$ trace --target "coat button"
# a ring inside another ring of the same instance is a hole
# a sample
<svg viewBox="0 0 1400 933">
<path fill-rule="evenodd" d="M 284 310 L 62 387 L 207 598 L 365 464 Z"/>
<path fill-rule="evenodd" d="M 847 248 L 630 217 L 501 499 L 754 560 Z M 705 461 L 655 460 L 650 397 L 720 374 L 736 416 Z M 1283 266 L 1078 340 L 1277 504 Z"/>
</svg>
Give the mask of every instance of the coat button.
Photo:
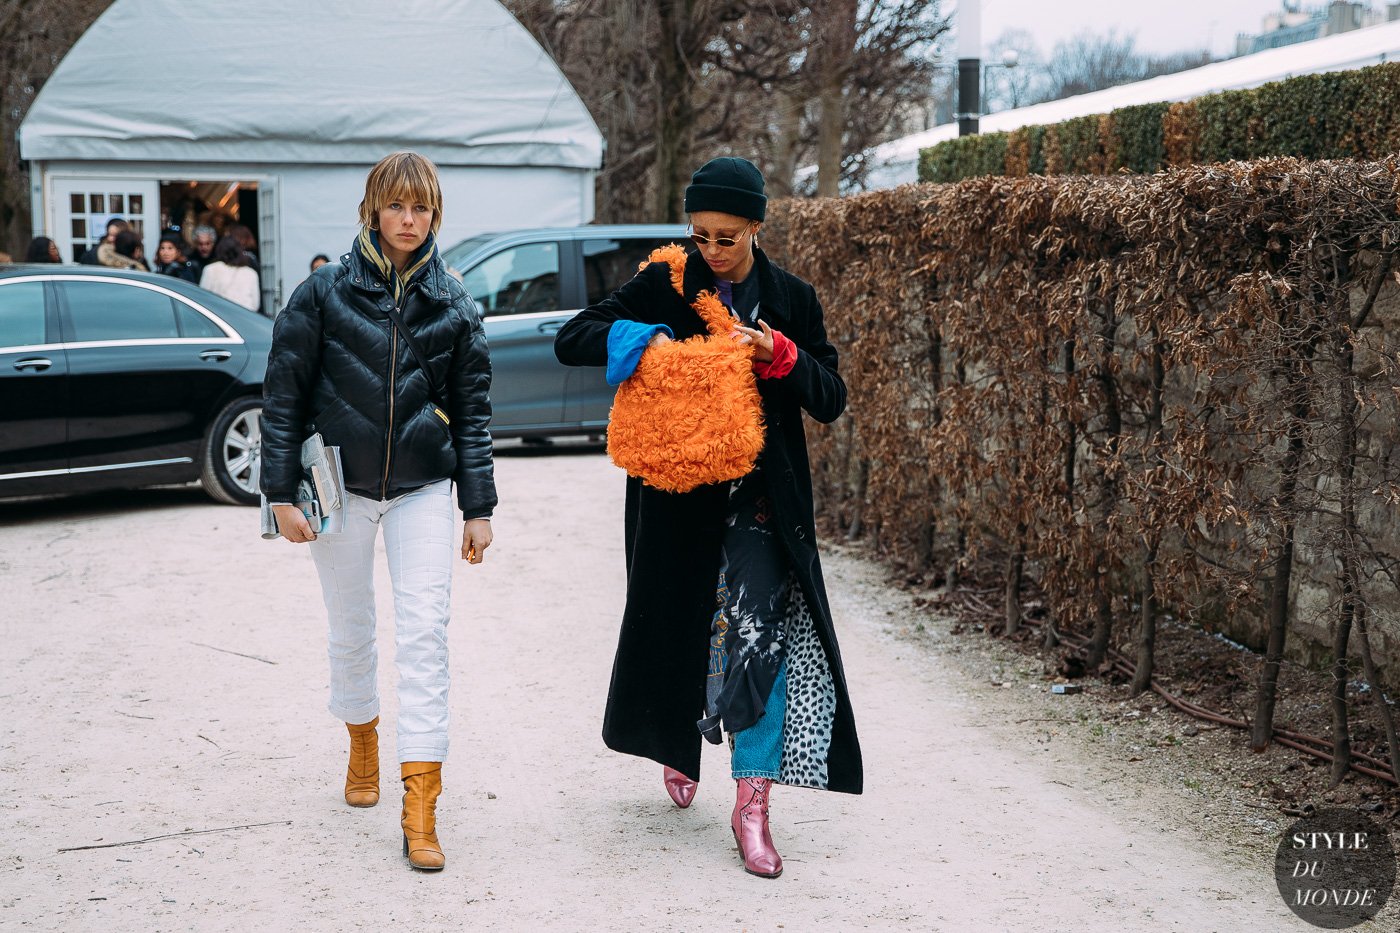
<svg viewBox="0 0 1400 933">
<path fill-rule="evenodd" d="M 789 483 L 795 483 L 795 474 L 793 470 L 789 469 L 784 472 L 784 480 Z"/>
<path fill-rule="evenodd" d="M 794 527 L 794 532 L 798 540 L 805 540 L 807 536 L 805 528 L 799 525 Z"/>
</svg>

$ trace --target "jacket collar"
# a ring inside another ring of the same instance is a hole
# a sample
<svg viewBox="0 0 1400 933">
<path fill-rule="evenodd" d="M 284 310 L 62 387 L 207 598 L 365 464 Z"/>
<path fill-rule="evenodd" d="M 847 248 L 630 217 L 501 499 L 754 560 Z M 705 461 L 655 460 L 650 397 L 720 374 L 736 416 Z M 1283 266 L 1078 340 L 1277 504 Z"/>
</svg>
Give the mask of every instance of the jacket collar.
<svg viewBox="0 0 1400 933">
<path fill-rule="evenodd" d="M 351 284 L 362 291 L 388 293 L 388 288 L 378 270 L 361 255 L 359 250 L 352 245 L 351 249 L 340 257 L 340 262 L 348 271 Z M 422 293 L 428 298 L 439 301 L 451 301 L 447 280 L 447 274 L 442 258 L 438 256 L 417 273 L 409 284 L 417 282 Z"/>
<path fill-rule="evenodd" d="M 768 258 L 762 249 L 754 246 L 755 264 L 749 275 L 758 276 L 760 312 L 762 316 L 770 316 L 785 322 L 789 320 L 791 315 L 787 291 L 782 285 L 777 268 Z M 684 298 L 687 304 L 693 304 L 700 291 L 716 289 L 715 276 L 696 248 L 687 249 L 687 259 L 683 281 Z"/>
</svg>

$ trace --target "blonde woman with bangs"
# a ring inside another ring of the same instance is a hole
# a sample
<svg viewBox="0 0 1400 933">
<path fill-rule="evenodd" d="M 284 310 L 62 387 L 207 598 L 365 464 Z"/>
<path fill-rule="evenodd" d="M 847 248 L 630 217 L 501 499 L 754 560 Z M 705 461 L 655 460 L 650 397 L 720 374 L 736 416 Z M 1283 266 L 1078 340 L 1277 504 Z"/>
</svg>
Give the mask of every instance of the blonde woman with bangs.
<svg viewBox="0 0 1400 933">
<path fill-rule="evenodd" d="M 395 152 L 371 169 L 359 211 L 361 230 L 347 253 L 312 272 L 277 318 L 263 395 L 261 484 L 276 517 L 279 533 L 290 542 L 308 544 L 322 587 L 329 623 L 330 713 L 347 725 L 350 752 L 343 798 L 351 807 L 373 807 L 379 798 L 377 658 L 373 566 L 376 538 L 383 531 L 393 591 L 398 675 L 397 748 L 403 787 L 403 851 L 414 868 L 435 872 L 446 864 L 434 822 L 449 734 L 447 629 L 454 546 L 453 491 L 465 522 L 459 553 L 470 564 L 480 563 L 492 540 L 490 518 L 496 503 L 489 419 L 490 363 L 478 308 L 440 258 L 435 238 L 442 220 L 443 202 L 435 166 L 413 152 Z M 348 494 L 343 531 L 321 535 L 294 504 L 302 443 L 314 431 L 340 450 Z"/>
</svg>

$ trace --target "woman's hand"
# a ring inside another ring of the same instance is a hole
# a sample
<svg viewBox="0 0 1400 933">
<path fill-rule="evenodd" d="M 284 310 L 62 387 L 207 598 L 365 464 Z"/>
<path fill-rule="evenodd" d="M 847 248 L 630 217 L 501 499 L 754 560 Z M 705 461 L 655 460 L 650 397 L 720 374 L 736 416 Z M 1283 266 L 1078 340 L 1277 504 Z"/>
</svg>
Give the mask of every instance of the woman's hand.
<svg viewBox="0 0 1400 933">
<path fill-rule="evenodd" d="M 758 323 L 761 330 L 739 325 L 735 325 L 732 336 L 742 344 L 751 344 L 754 349 L 754 361 L 762 363 L 771 362 L 774 358 L 773 354 L 774 346 L 773 332 L 766 322 L 759 319 Z"/>
<path fill-rule="evenodd" d="M 461 553 L 463 558 L 469 563 L 478 564 L 484 560 L 484 552 L 492 542 L 492 531 L 489 519 L 474 519 L 466 521 L 464 529 Z"/>
<path fill-rule="evenodd" d="M 672 342 L 672 338 L 663 331 L 658 331 L 649 341 L 647 345 L 647 349 L 658 347 L 667 343 Z"/>
<path fill-rule="evenodd" d="M 287 540 L 293 543 L 305 543 L 316 540 L 316 535 L 312 530 L 303 512 L 294 505 L 274 505 L 272 509 L 279 533 Z"/>
</svg>

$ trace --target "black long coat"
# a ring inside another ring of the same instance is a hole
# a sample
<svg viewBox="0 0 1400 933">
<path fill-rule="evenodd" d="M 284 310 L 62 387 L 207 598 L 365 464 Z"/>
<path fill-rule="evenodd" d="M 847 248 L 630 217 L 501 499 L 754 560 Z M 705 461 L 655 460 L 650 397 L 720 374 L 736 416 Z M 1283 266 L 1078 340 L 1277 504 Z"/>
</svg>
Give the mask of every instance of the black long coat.
<svg viewBox="0 0 1400 933">
<path fill-rule="evenodd" d="M 706 485 L 681 495 L 660 491 L 629 476 L 626 489 L 625 548 L 628 571 L 627 597 L 603 727 L 604 742 L 613 750 L 648 757 L 698 780 L 702 738 L 696 726 L 704 711 L 711 622 L 714 612 L 729 483 Z M 760 459 L 784 546 L 828 669 L 835 702 L 823 781 L 805 783 L 835 791 L 860 793 L 863 781 L 861 755 L 817 550 L 810 473 L 801 411 L 826 424 L 835 420 L 846 407 L 846 387 L 837 372 L 837 353 L 827 340 L 821 308 L 812 286 L 771 263 L 756 247 L 754 270 L 760 286 L 759 317 L 795 342 L 799 352 L 794 369 L 784 378 L 758 380 L 768 433 Z M 700 291 L 714 288 L 713 273 L 693 250 L 685 269 L 683 297 L 673 290 L 668 265 L 654 262 L 610 297 L 583 310 L 559 331 L 554 347 L 559 360 L 568 365 L 606 365 L 608 328 L 618 319 L 667 324 L 678 340 L 705 332 L 704 324 L 690 305 Z M 788 704 L 789 729 L 800 728 L 808 713 Z"/>
</svg>

